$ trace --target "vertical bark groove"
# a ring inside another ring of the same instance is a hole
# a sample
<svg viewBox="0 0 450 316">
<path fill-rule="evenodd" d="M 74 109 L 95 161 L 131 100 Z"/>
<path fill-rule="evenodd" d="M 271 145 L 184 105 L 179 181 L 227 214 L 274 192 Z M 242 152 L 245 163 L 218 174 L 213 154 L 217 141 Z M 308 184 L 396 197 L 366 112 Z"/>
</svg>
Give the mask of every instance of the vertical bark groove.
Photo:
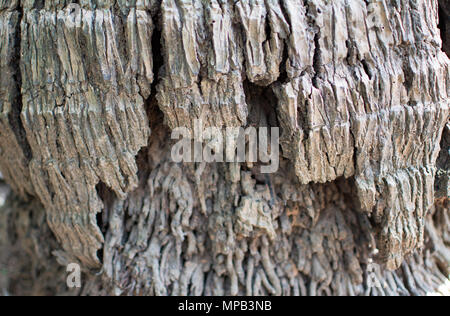
<svg viewBox="0 0 450 316">
<path fill-rule="evenodd" d="M 18 1 L 6 1 L 0 4 L 0 55 L 3 56 L 0 62 L 0 71 L 2 74 L 0 82 L 0 163 L 3 175 L 7 180 L 9 184 L 24 198 L 34 194 L 34 190 L 31 181 L 28 166 L 31 156 L 31 151 L 27 142 L 20 117 L 22 106 L 20 62 L 20 45 L 21 41 L 20 22 L 23 15 Z"/>
</svg>

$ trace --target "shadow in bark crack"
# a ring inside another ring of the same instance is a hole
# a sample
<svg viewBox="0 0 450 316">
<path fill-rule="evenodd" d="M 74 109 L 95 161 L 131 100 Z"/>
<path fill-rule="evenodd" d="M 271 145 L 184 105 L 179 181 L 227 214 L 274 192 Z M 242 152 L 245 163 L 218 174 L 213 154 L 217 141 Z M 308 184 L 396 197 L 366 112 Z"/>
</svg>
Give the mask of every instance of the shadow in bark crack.
<svg viewBox="0 0 450 316">
<path fill-rule="evenodd" d="M 254 84 L 247 80 L 244 83 L 244 89 L 246 97 L 246 101 L 249 109 L 248 125 L 256 127 L 279 127 L 276 110 L 277 108 L 278 102 L 277 98 L 272 89 L 271 86 L 265 87 Z"/>
<path fill-rule="evenodd" d="M 448 200 L 449 193 L 450 169 L 450 150 L 449 152 L 450 144 L 450 125 L 447 125 L 444 129 L 442 136 L 441 143 L 441 150 L 438 157 L 437 162 L 437 170 L 435 184 L 435 195 L 438 202 L 441 200 Z"/>
<path fill-rule="evenodd" d="M 152 39 L 153 72 L 154 78 L 151 88 L 151 92 L 150 96 L 146 101 L 146 111 L 151 132 L 147 147 L 141 149 L 137 156 L 138 176 L 142 185 L 146 185 L 141 181 L 146 181 L 152 169 L 158 165 L 169 145 L 168 139 L 170 139 L 170 129 L 164 122 L 164 115 L 160 108 L 156 97 L 158 92 L 157 89 L 160 79 L 160 72 L 164 66 L 164 60 L 161 47 L 161 32 L 160 17 L 155 16 L 155 28 L 153 32 Z"/>
<path fill-rule="evenodd" d="M 99 197 L 102 201 L 103 207 L 102 211 L 96 214 L 97 225 L 100 229 L 104 237 L 108 230 L 108 206 L 113 202 L 116 197 L 114 192 L 110 189 L 108 187 L 105 183 L 99 182 L 96 186 L 96 190 Z M 103 261 L 103 247 L 97 251 L 97 256 L 101 263 Z"/>
<path fill-rule="evenodd" d="M 441 33 L 442 43 L 442 49 L 450 58 L 450 0 L 439 0 L 439 23 L 438 27 L 439 27 Z"/>
</svg>

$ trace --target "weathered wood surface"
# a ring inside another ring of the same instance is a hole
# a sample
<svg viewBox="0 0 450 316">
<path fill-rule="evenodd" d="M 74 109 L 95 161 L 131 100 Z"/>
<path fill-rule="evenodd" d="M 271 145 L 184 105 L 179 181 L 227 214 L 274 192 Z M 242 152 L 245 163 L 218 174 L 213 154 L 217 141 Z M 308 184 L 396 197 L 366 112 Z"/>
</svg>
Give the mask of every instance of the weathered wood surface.
<svg viewBox="0 0 450 316">
<path fill-rule="evenodd" d="M 384 294 L 410 294 L 426 292 L 439 282 L 439 269 L 448 269 L 448 129 L 450 82 L 450 62 L 443 50 L 450 44 L 438 28 L 438 17 L 449 10 L 445 1 L 429 0 L 368 1 L 356 0 L 260 0 L 234 1 L 222 0 L 12 1 L 0 0 L 0 169 L 9 185 L 24 198 L 37 197 L 44 207 L 48 224 L 63 249 L 55 253 L 61 263 L 78 261 L 88 268 L 102 268 L 103 278 L 94 282 L 110 285 L 106 294 L 318 294 L 367 294 L 367 264 L 378 248 L 377 260 L 388 270 L 403 269 L 403 273 L 386 272 L 378 278 L 391 282 Z M 203 119 L 206 126 L 280 126 L 282 131 L 282 169 L 267 178 L 258 174 L 258 166 L 239 164 L 211 164 L 203 166 L 170 162 L 170 129 L 182 126 L 192 128 L 195 119 Z M 424 247 L 424 237 L 439 245 L 438 256 L 426 252 L 403 264 L 405 257 Z M 424 259 L 428 268 L 420 270 L 428 281 L 412 280 L 421 276 L 407 271 L 421 267 Z M 436 187 L 439 206 L 434 205 Z"/>
</svg>

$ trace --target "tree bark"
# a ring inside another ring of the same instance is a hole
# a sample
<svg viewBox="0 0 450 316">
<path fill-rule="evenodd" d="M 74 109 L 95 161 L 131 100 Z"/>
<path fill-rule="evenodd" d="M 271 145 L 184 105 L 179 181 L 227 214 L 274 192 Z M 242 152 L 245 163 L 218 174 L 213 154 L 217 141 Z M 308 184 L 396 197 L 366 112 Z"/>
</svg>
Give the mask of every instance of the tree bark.
<svg viewBox="0 0 450 316">
<path fill-rule="evenodd" d="M 450 164 L 449 149 L 450 61 L 444 50 L 448 50 L 448 0 L 340 0 L 336 1 L 314 0 L 142 0 L 130 1 L 76 0 L 0 0 L 0 170 L 13 192 L 0 212 L 0 264 L 4 267 L 0 287 L 5 294 L 150 295 L 422 295 L 442 290 L 450 274 L 450 225 L 448 209 Z M 198 118 L 208 127 L 279 127 L 281 131 L 280 169 L 274 174 L 261 174 L 262 163 L 173 163 L 171 131 L 182 126 L 193 132 Z M 77 262 L 86 270 L 82 290 L 66 289 L 64 278 L 66 264 Z M 378 280 L 382 287 L 371 286 Z"/>
</svg>

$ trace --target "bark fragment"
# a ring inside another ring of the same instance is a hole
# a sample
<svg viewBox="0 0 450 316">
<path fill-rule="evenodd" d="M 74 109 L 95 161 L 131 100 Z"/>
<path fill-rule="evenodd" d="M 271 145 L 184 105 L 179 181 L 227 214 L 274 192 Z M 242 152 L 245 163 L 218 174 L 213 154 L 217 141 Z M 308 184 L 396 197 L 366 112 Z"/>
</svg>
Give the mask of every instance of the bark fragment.
<svg viewBox="0 0 450 316">
<path fill-rule="evenodd" d="M 47 217 L 50 226 L 66 250 L 86 265 L 93 267 L 100 265 L 96 253 L 103 243 L 103 237 L 97 226 L 96 215 L 103 207 L 94 188 L 101 180 L 121 198 L 137 186 L 137 167 L 134 156 L 147 144 L 149 128 L 144 106 L 145 99 L 149 97 L 153 74 L 151 42 L 153 23 L 149 12 L 143 8 L 121 6 L 122 14 L 117 13 L 112 4 L 103 3 L 98 7 L 86 4 L 82 5 L 47 2 L 43 10 L 36 10 L 32 3 L 25 3 L 22 24 L 21 60 L 23 101 L 22 119 L 33 157 L 29 167 L 35 190 L 48 212 Z"/>
</svg>

